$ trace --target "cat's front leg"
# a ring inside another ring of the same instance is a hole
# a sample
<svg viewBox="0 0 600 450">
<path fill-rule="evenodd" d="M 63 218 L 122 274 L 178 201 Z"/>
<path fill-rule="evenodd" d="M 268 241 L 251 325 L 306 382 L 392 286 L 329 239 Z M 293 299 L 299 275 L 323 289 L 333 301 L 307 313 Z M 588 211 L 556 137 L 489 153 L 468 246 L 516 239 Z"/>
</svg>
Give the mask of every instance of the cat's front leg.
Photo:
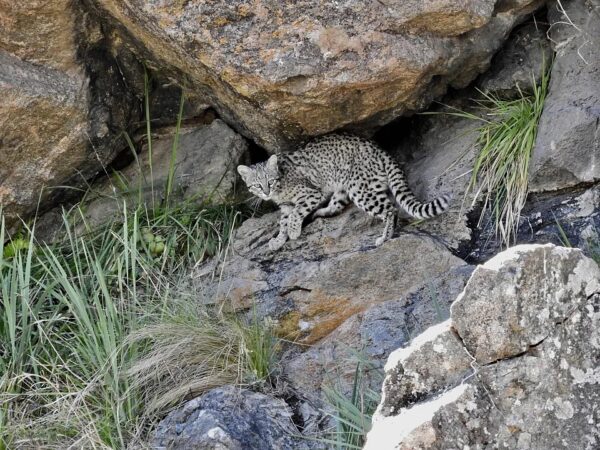
<svg viewBox="0 0 600 450">
<path fill-rule="evenodd" d="M 270 240 L 268 245 L 269 245 L 270 250 L 275 251 L 279 250 L 285 243 L 288 238 L 288 218 L 291 211 L 292 207 L 287 205 L 283 205 L 279 208 L 281 209 L 281 214 L 279 224 L 279 231 L 278 235 Z"/>
<path fill-rule="evenodd" d="M 287 232 L 290 239 L 295 240 L 300 236 L 304 219 L 320 205 L 324 201 L 324 197 L 323 193 L 317 190 L 309 188 L 304 188 L 296 200 L 294 209 L 289 214 L 287 226 Z"/>
</svg>

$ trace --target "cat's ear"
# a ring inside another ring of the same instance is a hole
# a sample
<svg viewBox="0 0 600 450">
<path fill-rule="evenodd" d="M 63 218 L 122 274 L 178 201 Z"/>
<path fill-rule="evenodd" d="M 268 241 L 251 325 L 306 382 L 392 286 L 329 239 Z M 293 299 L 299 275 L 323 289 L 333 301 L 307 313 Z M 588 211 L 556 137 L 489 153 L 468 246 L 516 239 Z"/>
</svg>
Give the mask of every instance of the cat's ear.
<svg viewBox="0 0 600 450">
<path fill-rule="evenodd" d="M 274 154 L 268 159 L 267 164 L 267 168 L 269 172 L 276 173 L 278 172 L 278 159 L 277 155 Z"/>
<path fill-rule="evenodd" d="M 244 181 L 247 181 L 250 177 L 253 171 L 250 167 L 243 165 L 239 165 L 237 168 L 238 173 L 239 173 Z"/>
</svg>

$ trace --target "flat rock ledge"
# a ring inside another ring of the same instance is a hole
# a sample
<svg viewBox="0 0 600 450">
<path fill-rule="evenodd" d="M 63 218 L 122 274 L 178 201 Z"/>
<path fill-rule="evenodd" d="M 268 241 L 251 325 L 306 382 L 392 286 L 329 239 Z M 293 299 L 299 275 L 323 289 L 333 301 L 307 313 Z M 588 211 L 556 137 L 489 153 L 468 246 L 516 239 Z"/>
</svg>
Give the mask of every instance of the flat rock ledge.
<svg viewBox="0 0 600 450">
<path fill-rule="evenodd" d="M 382 400 L 374 417 L 365 450 L 403 449 L 492 448 L 532 449 L 600 449 L 600 267 L 579 250 L 547 244 L 516 246 L 498 255 L 475 269 L 465 288 L 452 305 L 450 319 L 429 329 L 412 341 L 411 346 L 394 351 L 387 360 Z"/>
</svg>

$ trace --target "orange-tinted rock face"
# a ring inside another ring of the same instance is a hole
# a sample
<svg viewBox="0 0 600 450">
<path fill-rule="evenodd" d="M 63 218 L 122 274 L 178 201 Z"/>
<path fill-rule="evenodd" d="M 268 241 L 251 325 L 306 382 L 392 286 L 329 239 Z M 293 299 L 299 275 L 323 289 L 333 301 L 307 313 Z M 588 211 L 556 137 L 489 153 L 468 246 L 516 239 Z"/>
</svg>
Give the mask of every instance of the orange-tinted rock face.
<svg viewBox="0 0 600 450">
<path fill-rule="evenodd" d="M 271 150 L 289 147 L 305 137 L 322 134 L 344 126 L 366 130 L 371 126 L 384 123 L 406 111 L 420 109 L 446 90 L 447 85 L 464 86 L 483 70 L 514 24 L 539 1 L 522 2 L 495 13 L 495 1 L 441 0 L 428 2 L 414 1 L 358 1 L 349 3 L 296 1 L 280 2 L 267 0 L 245 1 L 168 1 L 150 4 L 141 0 L 130 1 L 94 0 L 110 20 L 122 25 L 143 54 L 156 65 L 177 75 L 195 91 L 202 91 L 226 119 L 237 124 L 237 128 Z"/>
<path fill-rule="evenodd" d="M 112 55 L 106 51 L 100 26 L 81 8 L 81 3 L 68 0 L 32 0 L 25 3 L 6 0 L 0 0 L 0 202 L 10 230 L 18 223 L 18 217 L 26 218 L 39 208 L 45 208 L 47 199 L 59 197 L 57 186 L 67 185 L 85 186 L 86 182 L 111 161 L 119 149 L 116 137 L 123 129 L 137 106 L 129 86 L 125 87 L 122 75 Z"/>
</svg>

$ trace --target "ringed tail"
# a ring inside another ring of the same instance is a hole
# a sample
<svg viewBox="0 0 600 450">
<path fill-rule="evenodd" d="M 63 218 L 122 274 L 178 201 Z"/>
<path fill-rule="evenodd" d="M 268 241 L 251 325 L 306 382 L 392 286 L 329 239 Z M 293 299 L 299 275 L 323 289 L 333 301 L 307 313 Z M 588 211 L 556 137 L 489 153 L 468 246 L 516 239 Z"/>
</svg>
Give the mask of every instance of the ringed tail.
<svg viewBox="0 0 600 450">
<path fill-rule="evenodd" d="M 418 219 L 426 219 L 434 217 L 440 214 L 446 210 L 450 203 L 450 197 L 446 195 L 441 196 L 431 201 L 423 203 L 417 199 L 407 185 L 404 174 L 394 161 L 389 158 L 388 170 L 388 183 L 391 191 L 398 205 L 411 216 Z"/>
</svg>

